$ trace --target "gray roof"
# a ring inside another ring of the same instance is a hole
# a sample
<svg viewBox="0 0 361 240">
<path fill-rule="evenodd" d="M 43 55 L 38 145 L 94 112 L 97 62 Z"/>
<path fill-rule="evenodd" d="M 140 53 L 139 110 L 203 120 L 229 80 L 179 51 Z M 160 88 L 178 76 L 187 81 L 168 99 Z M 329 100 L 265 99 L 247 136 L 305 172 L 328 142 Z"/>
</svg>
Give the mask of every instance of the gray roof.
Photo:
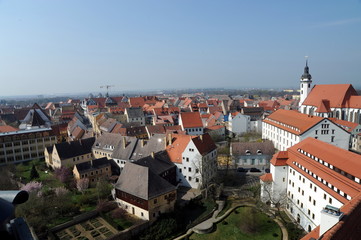
<svg viewBox="0 0 361 240">
<path fill-rule="evenodd" d="M 92 147 L 93 143 L 94 144 L 95 139 L 96 138 L 92 137 L 91 138 L 83 139 L 77 141 L 65 142 L 59 143 L 54 145 L 54 146 L 57 150 L 59 156 L 61 160 L 71 158 L 82 155 L 91 153 Z"/>
<path fill-rule="evenodd" d="M 110 161 L 106 158 L 108 157 L 104 157 L 102 158 L 97 159 L 93 160 L 90 160 L 90 161 L 77 164 L 75 166 L 80 174 L 91 171 L 107 167 L 110 167 L 111 165 Z"/>
<path fill-rule="evenodd" d="M 235 142 L 231 143 L 232 155 L 247 155 L 246 151 L 251 155 L 257 155 L 259 150 L 261 155 L 272 155 L 275 153 L 275 149 L 273 144 L 272 141 L 267 140 L 264 142 Z"/>
<path fill-rule="evenodd" d="M 163 152 L 158 152 L 154 154 L 154 158 L 150 155 L 146 157 L 140 159 L 134 162 L 135 164 L 147 167 L 153 172 L 158 175 L 160 175 L 166 171 L 167 171 L 171 169 L 176 166 L 175 165 L 170 159 L 166 151 L 161 151 Z"/>
<path fill-rule="evenodd" d="M 119 135 L 121 134 L 109 133 L 104 133 L 98 137 L 95 141 L 93 145 L 93 148 L 97 149 L 112 150 L 116 149 L 117 148 L 121 145 L 121 143 L 123 136 Z"/>
<path fill-rule="evenodd" d="M 115 148 L 112 154 L 112 158 L 116 159 L 125 160 L 129 160 L 131 157 L 136 145 L 138 141 L 139 140 L 135 137 L 123 136 L 121 139 L 121 140 L 117 146 Z"/>
<path fill-rule="evenodd" d="M 129 119 L 130 118 L 140 118 L 144 117 L 144 114 L 142 108 L 138 107 L 133 107 L 129 108 L 126 108 L 127 114 Z"/>
<path fill-rule="evenodd" d="M 166 135 L 164 134 L 155 134 L 148 140 L 142 140 L 144 139 L 138 140 L 138 141 L 134 150 L 131 157 L 132 160 L 137 160 L 150 155 L 153 152 L 157 152 L 165 150 L 166 146 Z"/>
<path fill-rule="evenodd" d="M 148 200 L 153 198 L 167 193 L 176 189 L 176 187 L 171 184 L 167 181 L 155 173 L 150 170 L 150 168 L 129 162 L 127 162 L 124 167 L 122 173 L 121 173 L 115 186 L 115 188 L 132 195 L 143 199 Z"/>
<path fill-rule="evenodd" d="M 111 132 L 115 126 L 118 122 L 117 123 L 116 119 L 110 118 L 108 119 L 100 125 L 100 128 L 102 131 Z"/>
</svg>

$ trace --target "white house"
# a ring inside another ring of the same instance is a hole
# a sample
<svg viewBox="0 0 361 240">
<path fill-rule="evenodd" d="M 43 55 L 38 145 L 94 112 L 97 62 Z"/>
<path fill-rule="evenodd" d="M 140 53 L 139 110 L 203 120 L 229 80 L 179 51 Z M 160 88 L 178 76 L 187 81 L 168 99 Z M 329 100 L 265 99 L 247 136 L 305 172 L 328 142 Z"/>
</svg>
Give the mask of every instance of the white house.
<svg viewBox="0 0 361 240">
<path fill-rule="evenodd" d="M 317 228 L 318 230 L 318 235 L 316 239 L 324 233 L 341 219 L 342 207 L 350 201 L 360 195 L 361 189 L 360 181 L 361 175 L 361 156 L 316 139 L 312 138 L 308 138 L 291 147 L 286 151 L 282 151 L 275 154 L 271 160 L 270 173 L 261 176 L 262 194 L 262 200 L 271 204 L 282 204 L 290 214 L 305 230 L 309 232 Z M 334 217 L 331 225 L 328 217 L 331 212 Z"/>
<path fill-rule="evenodd" d="M 184 186 L 199 189 L 206 186 L 210 181 L 211 179 L 215 177 L 217 170 L 217 148 L 209 134 L 206 134 L 198 136 L 181 135 L 173 134 L 168 144 L 167 149 L 168 154 L 171 160 L 177 167 L 177 180 L 181 186 Z"/>
<path fill-rule="evenodd" d="M 247 115 L 244 115 L 239 112 L 234 112 L 229 114 L 227 129 L 228 131 L 237 135 L 239 135 L 243 133 L 250 132 L 251 130 L 251 117 Z"/>
<path fill-rule="evenodd" d="M 279 109 L 271 114 L 263 120 L 263 125 L 262 138 L 271 140 L 273 142 L 276 149 L 283 151 L 308 137 L 312 137 L 347 150 L 349 146 L 350 133 L 343 128 L 333 122 L 329 119 L 300 113 L 296 111 Z"/>
<path fill-rule="evenodd" d="M 189 135 L 202 135 L 204 132 L 204 128 L 202 120 L 199 112 L 181 112 L 179 116 L 179 124 L 182 128 L 183 131 L 187 131 L 185 132 Z"/>
</svg>

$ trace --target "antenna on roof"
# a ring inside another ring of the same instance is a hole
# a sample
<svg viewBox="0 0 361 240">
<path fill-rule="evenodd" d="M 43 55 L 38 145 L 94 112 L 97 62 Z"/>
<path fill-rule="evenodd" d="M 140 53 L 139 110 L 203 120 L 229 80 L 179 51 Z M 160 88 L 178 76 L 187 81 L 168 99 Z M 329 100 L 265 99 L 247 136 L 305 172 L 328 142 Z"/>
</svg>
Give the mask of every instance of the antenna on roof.
<svg viewBox="0 0 361 240">
<path fill-rule="evenodd" d="M 306 66 L 308 66 L 308 60 L 309 56 L 305 56 L 306 62 Z"/>
</svg>

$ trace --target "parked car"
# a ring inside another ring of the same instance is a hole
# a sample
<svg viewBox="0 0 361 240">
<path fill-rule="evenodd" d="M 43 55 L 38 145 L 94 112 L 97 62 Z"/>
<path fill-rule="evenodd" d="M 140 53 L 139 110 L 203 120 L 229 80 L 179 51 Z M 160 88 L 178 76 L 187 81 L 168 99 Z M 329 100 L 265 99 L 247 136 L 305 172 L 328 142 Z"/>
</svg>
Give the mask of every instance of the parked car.
<svg viewBox="0 0 361 240">
<path fill-rule="evenodd" d="M 251 167 L 250 172 L 260 172 L 262 171 L 256 168 L 252 168 Z"/>
<path fill-rule="evenodd" d="M 247 169 L 240 167 L 241 168 L 237 168 L 237 172 L 248 172 L 248 169 Z"/>
</svg>

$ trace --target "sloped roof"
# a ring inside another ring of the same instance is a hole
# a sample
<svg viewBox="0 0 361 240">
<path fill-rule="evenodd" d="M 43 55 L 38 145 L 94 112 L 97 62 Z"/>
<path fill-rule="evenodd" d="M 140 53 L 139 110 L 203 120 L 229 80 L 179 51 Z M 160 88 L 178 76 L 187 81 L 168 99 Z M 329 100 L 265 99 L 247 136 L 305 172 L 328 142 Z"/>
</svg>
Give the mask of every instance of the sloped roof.
<svg viewBox="0 0 361 240">
<path fill-rule="evenodd" d="M 147 125 L 146 128 L 148 132 L 150 135 L 155 134 L 165 134 L 166 132 L 165 127 L 162 125 Z"/>
<path fill-rule="evenodd" d="M 278 110 L 269 115 L 268 117 L 263 120 L 265 122 L 272 125 L 298 135 L 303 133 L 316 124 L 324 119 L 325 118 L 300 113 L 296 111 L 290 110 L 278 109 Z M 292 127 L 294 128 L 296 129 L 292 129 Z"/>
<path fill-rule="evenodd" d="M 272 182 L 273 181 L 272 174 L 271 173 L 267 173 L 259 177 L 261 181 L 262 180 L 264 182 Z"/>
<path fill-rule="evenodd" d="M 288 156 L 288 152 L 286 151 L 280 151 L 273 155 L 272 159 L 270 161 L 271 164 L 275 166 L 283 166 L 287 165 Z"/>
<path fill-rule="evenodd" d="M 352 198 L 356 196 L 361 190 L 361 185 L 349 178 L 334 170 L 337 169 L 336 168 L 357 178 L 361 179 L 361 172 L 358 170 L 361 169 L 361 156 L 351 152 L 313 138 L 308 138 L 293 146 L 288 149 L 288 157 L 287 164 L 301 172 L 317 185 L 325 191 L 341 202 L 345 204 L 348 200 L 310 175 L 306 172 L 298 167 L 295 163 L 299 164 L 330 184 L 341 190 Z M 308 156 L 308 154 L 322 160 L 328 164 L 333 166 L 333 170 L 318 161 Z M 304 154 L 300 151 L 306 152 Z"/>
<path fill-rule="evenodd" d="M 343 120 L 342 120 L 335 118 L 330 118 L 328 119 L 344 129 L 349 132 L 352 132 L 358 125 L 359 127 L 359 124 Z"/>
<path fill-rule="evenodd" d="M 161 152 L 157 152 L 154 154 L 154 158 L 150 155 L 149 155 L 138 160 L 134 162 L 135 164 L 147 167 L 153 172 L 158 175 L 159 175 L 175 167 L 174 163 L 171 162 L 169 157 L 166 151 L 159 151 Z"/>
<path fill-rule="evenodd" d="M 167 181 L 158 175 L 151 171 L 149 167 L 142 166 L 134 163 L 127 162 L 124 167 L 121 173 L 115 186 L 115 188 L 127 193 L 145 200 L 148 200 L 167 193 L 176 189 L 176 187 L 171 184 Z"/>
<path fill-rule="evenodd" d="M 346 107 L 347 104 L 351 96 L 356 96 L 358 95 L 356 91 L 351 84 L 330 84 L 326 85 L 315 85 L 305 100 L 301 105 L 305 105 L 318 106 L 319 104 L 320 99 L 325 99 L 329 100 L 331 108 L 335 108 Z"/>
<path fill-rule="evenodd" d="M 198 136 L 192 136 L 192 140 L 195 145 L 202 156 L 203 155 L 207 154 L 210 152 L 216 149 L 218 149 L 217 148 L 213 140 L 208 133 L 205 133 L 205 134 Z"/>
<path fill-rule="evenodd" d="M 109 146 L 120 147 L 123 136 L 119 135 L 121 134 L 111 133 L 104 133 L 98 137 L 97 138 L 94 143 L 93 146 L 93 148 L 98 148 L 102 149 L 106 146 Z"/>
<path fill-rule="evenodd" d="M 107 167 L 110 167 L 111 165 L 110 161 L 106 158 L 108 157 L 104 157 L 102 158 L 96 159 L 74 165 L 76 166 L 73 167 L 77 168 L 77 169 L 80 174 L 91 171 Z"/>
<path fill-rule="evenodd" d="M 177 163 L 182 163 L 182 154 L 187 146 L 190 140 L 191 140 L 191 136 L 190 135 L 186 135 L 172 134 L 172 143 L 166 147 L 167 152 L 172 162 Z"/>
<path fill-rule="evenodd" d="M 322 113 L 327 113 L 331 112 L 330 105 L 330 101 L 326 99 L 321 99 L 319 103 L 319 105 L 317 105 L 317 108 L 315 112 Z"/>
<path fill-rule="evenodd" d="M 149 156 L 153 152 L 157 152 L 165 150 L 166 146 L 166 135 L 164 134 L 153 134 L 155 135 L 151 136 L 149 140 L 146 140 L 142 139 L 138 140 L 136 145 L 130 158 L 130 159 L 135 160 L 141 159 L 141 158 Z"/>
<path fill-rule="evenodd" d="M 13 127 L 8 125 L 4 125 L 6 126 L 0 126 L 0 133 L 9 132 L 11 132 L 19 130 L 19 129 Z"/>
<path fill-rule="evenodd" d="M 182 123 L 184 128 L 188 128 L 203 127 L 203 125 L 199 112 L 184 112 L 180 113 L 180 118 L 182 119 Z"/>
<path fill-rule="evenodd" d="M 251 155 L 257 155 L 258 151 L 261 151 L 262 156 L 263 155 L 273 155 L 275 152 L 274 146 L 272 142 L 272 141 L 267 140 L 263 142 L 232 142 L 231 145 L 232 151 L 232 155 L 246 155 L 246 151 L 248 150 Z"/>
<path fill-rule="evenodd" d="M 90 137 L 92 138 L 83 139 L 75 141 L 68 142 L 64 142 L 53 145 L 56 149 L 61 160 L 71 158 L 82 155 L 91 153 L 92 149 L 92 145 L 93 145 L 95 141 L 95 137 Z"/>
<path fill-rule="evenodd" d="M 121 140 L 117 146 L 114 150 L 111 157 L 115 159 L 129 160 L 131 157 L 137 143 L 138 139 L 135 137 L 122 136 Z"/>
<path fill-rule="evenodd" d="M 126 108 L 126 112 L 129 118 L 140 118 L 144 117 L 144 114 L 142 108 L 138 107 L 132 107 L 130 108 Z"/>
</svg>

